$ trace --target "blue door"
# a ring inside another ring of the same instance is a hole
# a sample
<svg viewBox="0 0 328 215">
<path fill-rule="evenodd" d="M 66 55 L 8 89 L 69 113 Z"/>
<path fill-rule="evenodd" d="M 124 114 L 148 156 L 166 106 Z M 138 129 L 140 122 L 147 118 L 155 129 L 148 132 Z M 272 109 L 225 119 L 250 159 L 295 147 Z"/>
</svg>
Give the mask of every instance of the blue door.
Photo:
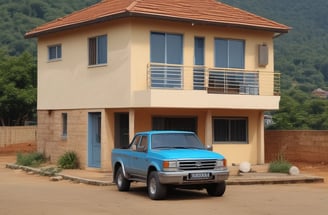
<svg viewBox="0 0 328 215">
<path fill-rule="evenodd" d="M 101 113 L 96 112 L 98 113 L 89 113 L 88 120 L 88 165 L 89 167 L 100 168 L 101 166 Z"/>
</svg>

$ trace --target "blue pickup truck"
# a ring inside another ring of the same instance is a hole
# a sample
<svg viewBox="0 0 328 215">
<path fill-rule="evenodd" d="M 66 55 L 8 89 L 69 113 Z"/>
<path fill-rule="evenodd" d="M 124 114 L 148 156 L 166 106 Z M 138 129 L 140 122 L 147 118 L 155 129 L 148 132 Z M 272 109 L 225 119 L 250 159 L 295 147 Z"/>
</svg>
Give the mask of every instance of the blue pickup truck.
<svg viewBox="0 0 328 215">
<path fill-rule="evenodd" d="M 146 183 L 149 197 L 154 200 L 164 199 L 169 188 L 206 189 L 208 194 L 212 196 L 223 196 L 226 186 L 225 180 L 229 177 L 229 172 L 227 167 L 225 158 L 220 154 L 207 150 L 194 132 L 180 131 L 148 131 L 142 132 L 136 134 L 131 143 L 126 149 L 112 149 L 112 156 L 113 179 L 119 191 L 128 191 L 130 188 L 130 183 L 134 181 Z"/>
</svg>

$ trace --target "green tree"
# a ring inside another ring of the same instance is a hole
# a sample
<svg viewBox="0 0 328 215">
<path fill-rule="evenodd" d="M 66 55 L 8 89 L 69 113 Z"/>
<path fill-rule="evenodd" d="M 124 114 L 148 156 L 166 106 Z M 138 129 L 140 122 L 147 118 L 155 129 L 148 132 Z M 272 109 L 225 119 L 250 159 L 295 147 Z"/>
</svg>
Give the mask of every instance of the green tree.
<svg viewBox="0 0 328 215">
<path fill-rule="evenodd" d="M 19 56 L 7 56 L 3 50 L 0 53 L 0 126 L 22 125 L 26 120 L 32 119 L 35 115 L 36 109 L 36 65 L 35 61 L 31 55 L 27 53 L 24 53 Z"/>
</svg>

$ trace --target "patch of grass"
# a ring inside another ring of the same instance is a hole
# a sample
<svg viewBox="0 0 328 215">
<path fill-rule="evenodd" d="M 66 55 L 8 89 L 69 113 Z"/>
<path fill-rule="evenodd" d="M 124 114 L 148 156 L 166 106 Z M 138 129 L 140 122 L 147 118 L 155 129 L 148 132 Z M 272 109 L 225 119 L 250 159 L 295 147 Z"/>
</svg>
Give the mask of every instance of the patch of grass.
<svg viewBox="0 0 328 215">
<path fill-rule="evenodd" d="M 292 166 L 292 164 L 287 161 L 284 157 L 283 154 L 278 154 L 277 159 L 271 162 L 269 166 L 269 172 L 280 173 L 289 173 L 289 171 Z"/>
<path fill-rule="evenodd" d="M 31 153 L 18 153 L 16 157 L 16 164 L 24 166 L 38 167 L 39 166 L 46 161 L 46 160 L 43 154 L 38 152 L 33 152 Z"/>
<path fill-rule="evenodd" d="M 59 158 L 58 163 L 57 163 L 60 168 L 65 169 L 77 169 L 79 167 L 79 163 L 78 158 L 76 153 L 72 151 L 68 151 Z"/>
</svg>

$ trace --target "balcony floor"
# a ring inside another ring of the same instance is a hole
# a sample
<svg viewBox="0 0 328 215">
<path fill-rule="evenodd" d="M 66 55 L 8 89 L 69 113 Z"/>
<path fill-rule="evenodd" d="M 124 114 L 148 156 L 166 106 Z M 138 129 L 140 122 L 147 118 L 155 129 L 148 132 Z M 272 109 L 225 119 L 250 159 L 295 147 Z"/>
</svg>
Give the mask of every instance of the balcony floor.
<svg viewBox="0 0 328 215">
<path fill-rule="evenodd" d="M 176 90 L 151 89 L 143 91 L 138 91 L 134 93 L 132 107 L 148 107 L 175 108 L 196 108 L 233 109 L 242 109 L 265 110 L 275 110 L 279 109 L 280 96 L 266 96 L 254 95 L 232 94 L 219 94 L 209 93 L 204 90 Z"/>
</svg>

